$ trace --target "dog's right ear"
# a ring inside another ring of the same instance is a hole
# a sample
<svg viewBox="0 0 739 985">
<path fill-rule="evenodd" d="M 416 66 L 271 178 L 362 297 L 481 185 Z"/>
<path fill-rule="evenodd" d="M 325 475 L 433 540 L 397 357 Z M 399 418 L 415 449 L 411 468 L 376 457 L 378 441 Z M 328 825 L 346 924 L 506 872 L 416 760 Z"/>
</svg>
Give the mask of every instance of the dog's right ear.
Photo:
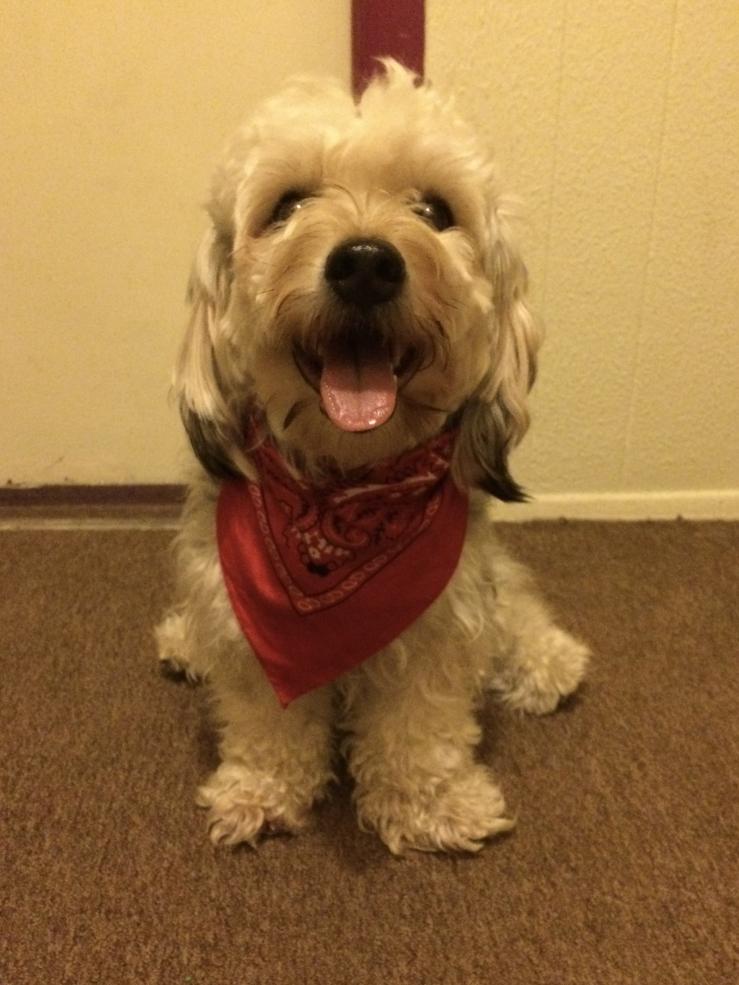
<svg viewBox="0 0 739 985">
<path fill-rule="evenodd" d="M 238 475 L 230 450 L 238 440 L 239 425 L 227 400 L 228 386 L 227 374 L 228 324 L 232 277 L 232 238 L 212 225 L 202 239 L 195 258 L 188 287 L 187 299 L 191 309 L 189 324 L 180 351 L 175 371 L 175 391 L 179 401 L 181 417 L 194 452 L 206 471 L 217 478 Z"/>
</svg>

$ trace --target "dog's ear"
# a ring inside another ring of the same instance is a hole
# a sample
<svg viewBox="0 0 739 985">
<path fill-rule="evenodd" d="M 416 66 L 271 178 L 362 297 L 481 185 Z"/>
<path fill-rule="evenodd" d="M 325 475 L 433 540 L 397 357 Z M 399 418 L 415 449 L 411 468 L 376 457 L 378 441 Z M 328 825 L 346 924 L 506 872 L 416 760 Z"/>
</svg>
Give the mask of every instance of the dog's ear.
<svg viewBox="0 0 739 985">
<path fill-rule="evenodd" d="M 231 236 L 212 225 L 203 237 L 195 257 L 188 287 L 187 299 L 190 307 L 190 318 L 175 370 L 175 391 L 179 400 L 181 417 L 194 452 L 205 469 L 214 477 L 222 478 L 239 474 L 228 451 L 236 439 L 239 422 L 235 421 L 226 397 L 227 389 L 226 373 L 228 341 L 228 320 L 232 275 L 231 255 L 232 249 Z"/>
<path fill-rule="evenodd" d="M 492 349 L 490 367 L 476 392 L 461 410 L 459 421 L 460 430 L 454 471 L 463 485 L 479 487 L 503 501 L 522 502 L 528 497 L 511 476 L 508 467 L 508 455 L 523 437 L 529 425 L 527 396 L 536 376 L 536 358 L 540 340 L 540 330 L 529 307 L 527 299 L 528 277 L 526 268 L 512 236 L 504 210 L 501 206 L 495 212 L 493 224 L 493 242 L 489 258 L 492 293 Z"/>
</svg>

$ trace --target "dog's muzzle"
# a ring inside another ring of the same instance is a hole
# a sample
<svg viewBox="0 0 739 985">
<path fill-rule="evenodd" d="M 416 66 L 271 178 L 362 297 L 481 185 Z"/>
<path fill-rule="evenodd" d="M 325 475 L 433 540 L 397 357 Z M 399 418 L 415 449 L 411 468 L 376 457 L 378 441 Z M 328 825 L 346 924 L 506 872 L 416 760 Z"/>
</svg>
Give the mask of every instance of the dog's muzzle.
<svg viewBox="0 0 739 985">
<path fill-rule="evenodd" d="M 399 296 L 406 278 L 405 262 L 398 250 L 387 241 L 371 238 L 351 238 L 340 243 L 330 253 L 324 266 L 324 278 L 335 298 L 343 303 L 342 329 L 326 346 L 319 364 L 319 386 L 324 412 L 340 430 L 358 432 L 372 430 L 390 419 L 396 407 L 398 380 L 388 344 L 372 325 L 370 313 Z M 306 362 L 298 350 L 296 360 L 301 371 L 307 379 Z"/>
</svg>

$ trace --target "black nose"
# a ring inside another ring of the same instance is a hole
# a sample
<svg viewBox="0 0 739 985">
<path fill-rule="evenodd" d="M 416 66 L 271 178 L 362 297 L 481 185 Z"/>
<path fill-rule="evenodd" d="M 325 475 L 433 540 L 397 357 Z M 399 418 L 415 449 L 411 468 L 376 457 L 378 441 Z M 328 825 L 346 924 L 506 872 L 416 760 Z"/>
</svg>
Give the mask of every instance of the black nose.
<svg viewBox="0 0 739 985">
<path fill-rule="evenodd" d="M 353 239 L 341 243 L 330 253 L 325 266 L 325 276 L 332 289 L 343 300 L 362 307 L 367 307 L 392 300 L 399 294 L 406 274 L 404 261 L 398 250 L 389 243 L 378 239 Z"/>
</svg>

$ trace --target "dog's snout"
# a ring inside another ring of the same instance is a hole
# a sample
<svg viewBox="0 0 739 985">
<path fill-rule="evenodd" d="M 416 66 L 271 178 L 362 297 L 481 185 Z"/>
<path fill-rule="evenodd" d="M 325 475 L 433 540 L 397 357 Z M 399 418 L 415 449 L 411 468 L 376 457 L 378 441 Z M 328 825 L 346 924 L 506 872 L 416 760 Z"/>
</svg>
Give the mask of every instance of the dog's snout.
<svg viewBox="0 0 739 985">
<path fill-rule="evenodd" d="M 376 239 L 353 239 L 341 243 L 330 253 L 325 266 L 325 277 L 334 292 L 344 301 L 363 307 L 371 306 L 392 300 L 399 294 L 406 276 L 405 264 L 399 251 L 387 241 Z"/>
</svg>

